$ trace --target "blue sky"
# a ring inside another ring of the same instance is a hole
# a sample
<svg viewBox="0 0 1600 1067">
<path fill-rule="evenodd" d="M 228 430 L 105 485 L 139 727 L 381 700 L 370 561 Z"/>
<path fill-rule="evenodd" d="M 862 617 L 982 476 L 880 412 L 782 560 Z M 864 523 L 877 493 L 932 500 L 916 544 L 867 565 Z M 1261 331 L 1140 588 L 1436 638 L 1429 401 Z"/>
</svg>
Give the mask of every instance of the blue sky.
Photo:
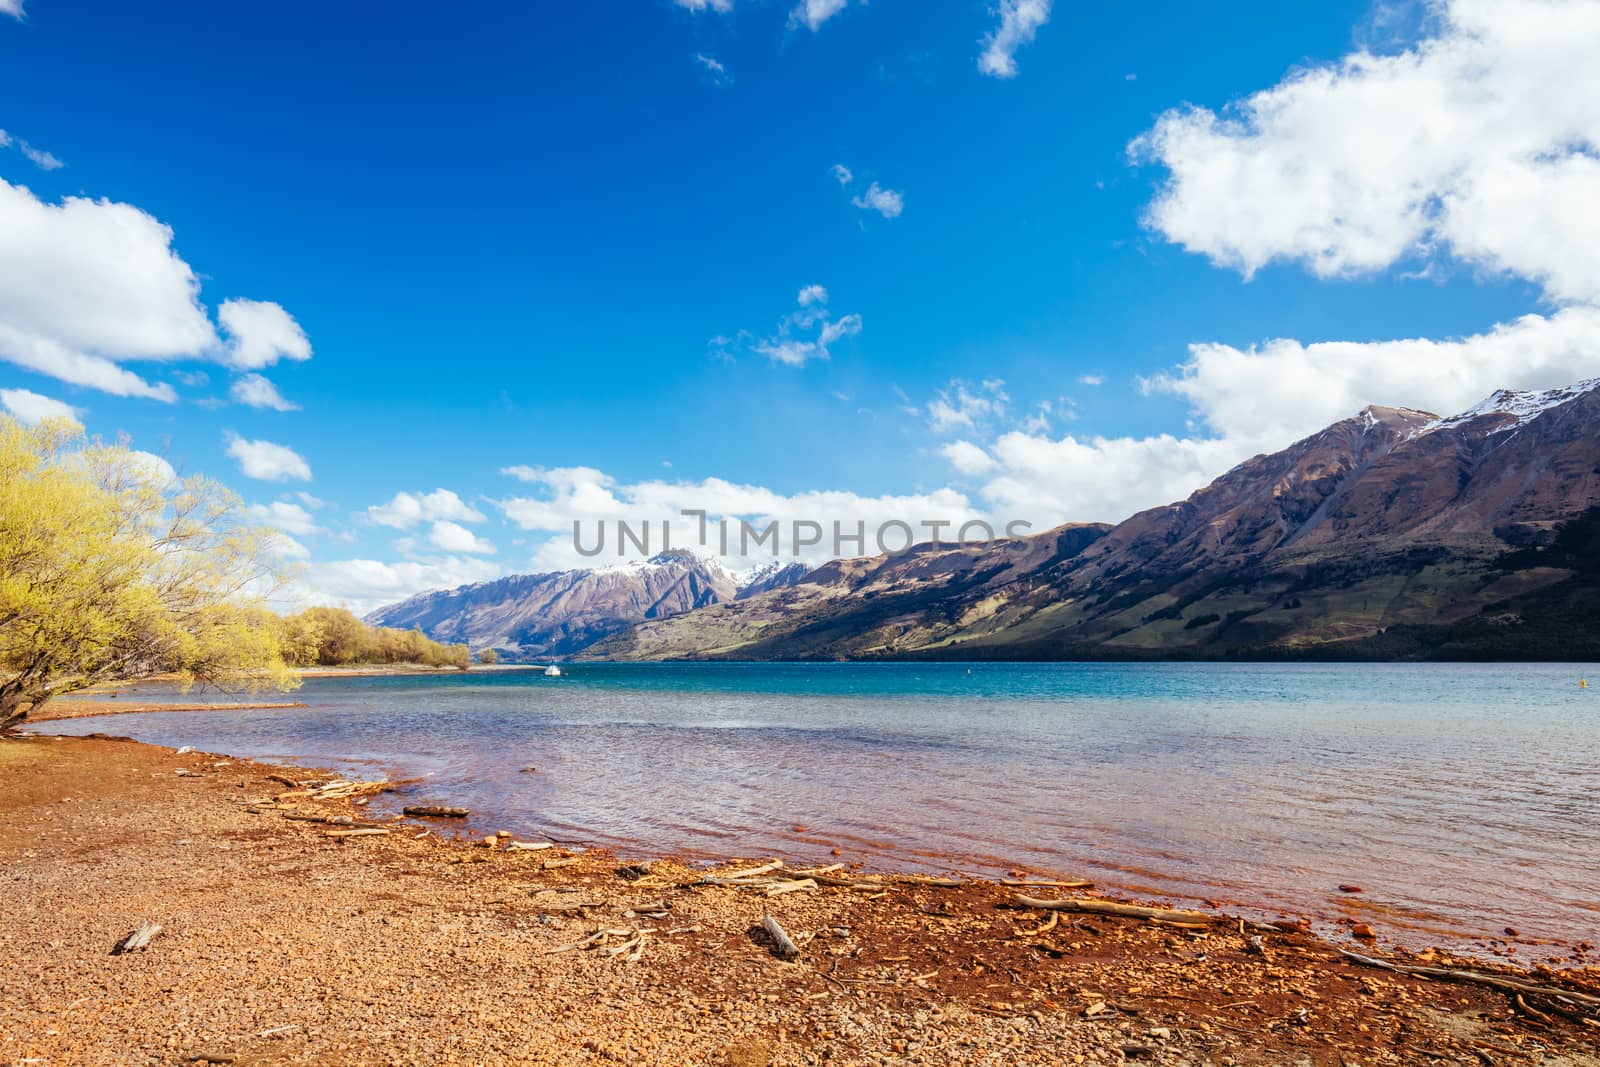
<svg viewBox="0 0 1600 1067">
<path fill-rule="evenodd" d="M 697 506 L 748 516 L 940 515 L 1113 520 L 1186 493 L 1235 462 L 1375 402 L 1454 411 L 1499 386 L 1544 387 L 1595 374 L 1594 155 L 1600 124 L 1590 65 L 1597 5 L 1588 0 L 1314 5 L 1052 5 L 1046 0 L 808 0 L 597 0 L 582 4 L 199 5 L 0 0 L 0 181 L 0 400 L 19 415 L 68 404 L 88 428 L 226 481 L 294 537 L 308 596 L 365 608 L 424 587 L 570 563 L 570 520 Z"/>
</svg>

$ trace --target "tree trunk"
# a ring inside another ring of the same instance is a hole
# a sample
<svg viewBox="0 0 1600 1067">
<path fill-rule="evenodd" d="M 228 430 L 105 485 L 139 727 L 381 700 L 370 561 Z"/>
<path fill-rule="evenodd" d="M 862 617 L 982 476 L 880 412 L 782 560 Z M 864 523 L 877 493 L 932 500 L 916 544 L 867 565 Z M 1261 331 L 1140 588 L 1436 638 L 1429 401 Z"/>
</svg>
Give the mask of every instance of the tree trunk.
<svg viewBox="0 0 1600 1067">
<path fill-rule="evenodd" d="M 37 700 L 20 693 L 0 693 L 0 734 L 8 732 L 21 724 L 33 710 L 42 704 L 44 700 Z"/>
</svg>

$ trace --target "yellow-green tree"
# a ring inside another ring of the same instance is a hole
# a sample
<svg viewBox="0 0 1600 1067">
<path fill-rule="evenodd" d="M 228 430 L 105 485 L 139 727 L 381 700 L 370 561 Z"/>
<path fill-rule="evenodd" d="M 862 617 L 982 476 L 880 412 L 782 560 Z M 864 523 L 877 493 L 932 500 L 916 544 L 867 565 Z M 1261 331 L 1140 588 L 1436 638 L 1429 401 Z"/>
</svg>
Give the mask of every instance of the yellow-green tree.
<svg viewBox="0 0 1600 1067">
<path fill-rule="evenodd" d="M 56 696 L 111 681 L 175 673 L 183 682 L 232 687 L 291 687 L 299 682 L 283 661 L 276 619 L 259 604 L 278 579 L 274 535 L 247 522 L 237 497 L 221 486 L 198 476 L 180 480 L 126 446 L 86 441 L 76 424 L 52 419 L 32 428 L 0 415 L 0 730 L 9 728 Z"/>
<path fill-rule="evenodd" d="M 492 648 L 484 648 L 477 654 L 479 662 L 484 665 L 495 665 L 498 661 L 498 654 L 496 650 Z"/>
</svg>

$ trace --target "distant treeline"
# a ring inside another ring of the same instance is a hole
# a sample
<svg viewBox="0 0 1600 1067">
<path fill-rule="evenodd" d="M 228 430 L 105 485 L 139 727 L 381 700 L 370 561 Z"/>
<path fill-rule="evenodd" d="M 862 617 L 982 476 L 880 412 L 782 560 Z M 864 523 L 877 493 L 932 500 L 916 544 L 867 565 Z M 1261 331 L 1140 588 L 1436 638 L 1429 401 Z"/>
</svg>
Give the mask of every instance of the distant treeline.
<svg viewBox="0 0 1600 1067">
<path fill-rule="evenodd" d="M 448 645 L 431 640 L 419 631 L 368 626 L 346 609 L 318 607 L 275 619 L 279 646 L 285 662 L 292 667 L 414 663 L 430 666 L 468 669 L 470 659 L 468 647 L 463 644 Z"/>
</svg>

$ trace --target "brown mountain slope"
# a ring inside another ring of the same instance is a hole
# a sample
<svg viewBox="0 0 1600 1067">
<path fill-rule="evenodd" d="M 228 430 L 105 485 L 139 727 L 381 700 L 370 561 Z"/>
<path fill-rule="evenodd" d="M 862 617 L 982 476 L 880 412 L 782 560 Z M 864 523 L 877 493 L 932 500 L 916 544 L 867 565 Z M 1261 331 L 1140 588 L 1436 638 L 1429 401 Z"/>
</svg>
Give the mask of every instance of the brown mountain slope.
<svg viewBox="0 0 1600 1067">
<path fill-rule="evenodd" d="M 493 647 L 514 658 L 570 655 L 615 632 L 642 620 L 666 618 L 731 599 L 739 593 L 729 573 L 687 553 L 663 553 L 644 563 L 590 571 L 572 571 L 510 577 L 454 589 L 424 593 L 371 614 L 366 620 L 376 625 L 421 629 L 439 640 L 468 643 L 473 649 Z"/>
<path fill-rule="evenodd" d="M 622 658 L 869 658 L 873 657 L 1076 658 L 1167 656 L 1427 654 L 1429 635 L 1502 615 L 1508 620 L 1493 634 L 1508 655 L 1539 654 L 1518 636 L 1534 633 L 1526 619 L 1499 606 L 1538 602 L 1558 614 L 1575 572 L 1550 562 L 1507 568 L 1500 562 L 1509 548 L 1548 543 L 1557 529 L 1600 503 L 1600 382 L 1545 394 L 1501 393 L 1451 420 L 1405 409 L 1371 408 L 1274 454 L 1252 458 L 1180 503 L 1144 511 L 1107 532 L 1060 545 L 1061 530 L 1005 548 L 1016 560 L 925 546 L 912 556 L 829 564 L 789 590 L 636 627 L 590 650 L 592 655 Z M 1394 651 L 1391 630 L 1415 635 L 1404 651 Z"/>
</svg>

